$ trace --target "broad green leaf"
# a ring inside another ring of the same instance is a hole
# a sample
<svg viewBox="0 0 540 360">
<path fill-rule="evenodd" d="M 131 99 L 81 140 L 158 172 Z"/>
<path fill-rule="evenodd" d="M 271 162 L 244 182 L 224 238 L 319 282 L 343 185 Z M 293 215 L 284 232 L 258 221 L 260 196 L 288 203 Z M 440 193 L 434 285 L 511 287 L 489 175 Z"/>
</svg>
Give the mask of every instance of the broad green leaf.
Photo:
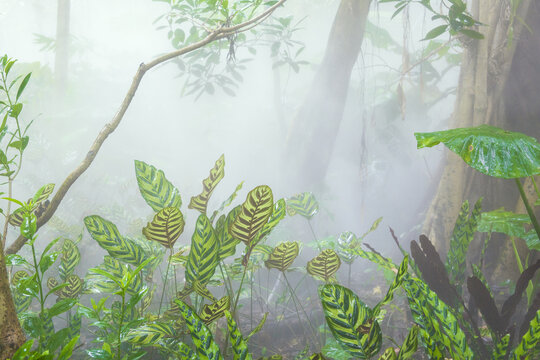
<svg viewBox="0 0 540 360">
<path fill-rule="evenodd" d="M 378 353 L 381 347 L 382 341 L 382 335 L 380 327 L 378 323 L 374 318 L 371 309 L 358 298 L 351 290 L 336 284 L 327 284 L 319 286 L 319 294 L 327 323 L 335 339 L 352 355 L 360 359 L 368 359 Z"/>
<path fill-rule="evenodd" d="M 191 284 L 198 280 L 203 285 L 208 282 L 213 275 L 218 262 L 219 244 L 216 238 L 214 231 L 210 222 L 206 215 L 202 214 L 198 217 L 192 237 L 190 251 L 186 265 L 185 276 L 187 282 Z"/>
<path fill-rule="evenodd" d="M 52 318 L 53 317 L 57 316 L 69 310 L 76 304 L 77 300 L 75 299 L 62 299 L 56 303 L 50 308 L 47 310 L 48 314 L 48 316 Z"/>
<path fill-rule="evenodd" d="M 248 246 L 252 246 L 252 241 L 267 222 L 273 211 L 273 197 L 271 189 L 265 185 L 257 187 L 249 192 L 245 201 L 242 205 L 241 211 L 230 226 L 230 234 L 243 242 Z"/>
<path fill-rule="evenodd" d="M 76 267 L 80 261 L 81 256 L 79 250 L 77 246 L 73 241 L 69 239 L 65 239 L 62 247 L 62 251 L 60 259 L 59 274 L 61 280 L 64 281 L 66 280 L 67 276 L 71 275 Z"/>
<path fill-rule="evenodd" d="M 518 214 L 504 210 L 503 208 L 491 211 L 482 213 L 478 225 L 478 232 L 496 232 L 503 233 L 507 235 L 524 239 L 526 233 L 525 226 L 531 224 L 530 217 L 526 214 Z"/>
<path fill-rule="evenodd" d="M 287 211 L 290 216 L 297 214 L 309 219 L 318 213 L 319 209 L 319 205 L 314 195 L 310 192 L 305 192 L 293 196 L 290 198 L 286 199 Z"/>
<path fill-rule="evenodd" d="M 223 179 L 224 175 L 224 168 L 225 164 L 224 155 L 221 155 L 219 159 L 216 162 L 214 167 L 210 170 L 210 174 L 207 178 L 203 180 L 203 189 L 201 193 L 195 197 L 192 197 L 188 206 L 188 208 L 199 210 L 202 214 L 206 214 L 207 209 L 208 201 L 212 193 L 219 182 Z"/>
<path fill-rule="evenodd" d="M 327 282 L 331 280 L 336 272 L 337 272 L 341 264 L 340 258 L 334 250 L 330 249 L 326 249 L 313 259 L 309 261 L 306 268 L 308 273 L 323 280 Z"/>
<path fill-rule="evenodd" d="M 247 341 L 243 337 L 237 325 L 229 311 L 225 311 L 225 316 L 226 314 L 229 333 L 229 339 L 230 339 L 233 352 L 233 360 L 251 360 L 252 356 L 249 352 Z"/>
<path fill-rule="evenodd" d="M 540 144 L 533 138 L 520 133 L 507 131 L 488 125 L 481 125 L 473 128 L 461 128 L 444 131 L 425 133 L 415 133 L 418 148 L 431 147 L 442 142 L 451 150 L 457 154 L 470 166 L 484 174 L 496 177 L 511 179 L 532 176 L 540 173 Z"/>
<path fill-rule="evenodd" d="M 239 205 L 230 211 L 226 218 L 223 216 L 219 218 L 216 227 L 216 234 L 219 244 L 219 260 L 222 260 L 226 258 L 235 254 L 237 244 L 240 243 L 240 240 L 233 236 L 230 232 L 230 227 L 238 215 L 241 211 L 242 207 Z"/>
<path fill-rule="evenodd" d="M 167 323 L 156 322 L 156 323 L 147 324 L 138 328 L 129 331 L 126 337 L 127 341 L 141 345 L 149 345 L 154 344 L 164 338 L 171 338 L 176 336 L 176 332 L 173 326 Z"/>
<path fill-rule="evenodd" d="M 443 34 L 448 29 L 448 25 L 446 23 L 445 25 L 441 25 L 434 28 L 428 32 L 423 40 L 428 40 L 433 39 Z"/>
<path fill-rule="evenodd" d="M 299 253 L 299 246 L 297 242 L 283 242 L 274 248 L 268 259 L 265 262 L 266 267 L 270 269 L 273 268 L 283 272 L 291 265 Z"/>
<path fill-rule="evenodd" d="M 475 39 L 484 39 L 484 35 L 474 30 L 468 29 L 461 29 L 460 32 L 470 38 Z"/>
<path fill-rule="evenodd" d="M 361 239 L 357 238 L 355 234 L 349 231 L 346 231 L 341 233 L 337 240 L 336 250 L 340 257 L 345 263 L 350 264 L 359 256 L 346 250 L 352 249 L 359 248 L 361 244 Z"/>
<path fill-rule="evenodd" d="M 168 207 L 161 210 L 154 216 L 153 220 L 144 227 L 142 231 L 144 236 L 151 241 L 155 241 L 169 249 L 173 248 L 176 241 L 183 231 L 185 223 L 181 212 L 178 208 L 172 207 Z"/>
<path fill-rule="evenodd" d="M 173 207 L 180 208 L 182 203 L 179 192 L 166 178 L 162 170 L 158 170 L 153 166 L 140 161 L 135 160 L 135 167 L 137 182 L 142 196 L 149 206 L 156 212 L 167 207 Z"/>
<path fill-rule="evenodd" d="M 22 140 L 17 140 L 10 143 L 9 146 L 18 150 L 23 151 L 25 150 L 29 142 L 29 137 L 27 136 L 25 136 L 20 139 Z"/>
</svg>

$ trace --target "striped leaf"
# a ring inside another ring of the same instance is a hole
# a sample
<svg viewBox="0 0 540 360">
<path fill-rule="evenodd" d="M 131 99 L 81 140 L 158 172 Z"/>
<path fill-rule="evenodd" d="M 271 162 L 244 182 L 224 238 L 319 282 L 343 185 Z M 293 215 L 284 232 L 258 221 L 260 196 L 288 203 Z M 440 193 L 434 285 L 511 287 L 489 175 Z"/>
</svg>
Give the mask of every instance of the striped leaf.
<svg viewBox="0 0 540 360">
<path fill-rule="evenodd" d="M 305 192 L 293 196 L 286 200 L 288 214 L 291 216 L 298 214 L 308 219 L 309 219 L 318 213 L 319 209 L 319 205 L 314 195 L 310 192 Z"/>
<path fill-rule="evenodd" d="M 379 265 L 386 269 L 394 272 L 397 270 L 397 266 L 389 259 L 384 257 L 377 253 L 369 251 L 365 251 L 360 248 L 354 248 L 352 249 L 346 249 L 346 251 L 359 256 Z"/>
<path fill-rule="evenodd" d="M 230 306 L 230 300 L 229 296 L 224 296 L 219 300 L 209 305 L 207 304 L 204 305 L 199 316 L 204 323 L 208 325 L 209 324 L 220 317 L 224 316 L 226 310 L 229 310 Z"/>
<path fill-rule="evenodd" d="M 507 334 L 495 343 L 497 344 L 494 346 L 492 351 L 491 360 L 500 360 L 507 359 L 507 356 L 509 349 L 510 334 Z"/>
<path fill-rule="evenodd" d="M 512 360 L 524 360 L 528 359 L 533 360 L 532 354 L 536 346 L 540 339 L 540 309 L 536 314 L 536 315 L 531 321 L 528 329 L 521 339 L 518 345 L 514 350 L 512 354 Z"/>
<path fill-rule="evenodd" d="M 190 332 L 191 337 L 196 349 L 199 359 L 204 360 L 223 360 L 218 346 L 213 339 L 212 334 L 201 319 L 199 318 L 194 310 L 182 301 L 177 299 L 175 302 L 177 304 L 181 314 Z M 200 215 L 205 217 L 205 215 Z"/>
<path fill-rule="evenodd" d="M 182 232 L 183 232 L 185 223 L 181 211 L 175 207 L 168 207 L 159 211 L 154 217 L 152 221 L 148 223 L 146 227 L 143 228 L 142 233 L 148 240 L 157 242 L 166 248 L 171 249 Z"/>
<path fill-rule="evenodd" d="M 19 270 L 13 274 L 11 279 L 11 283 L 13 287 L 12 293 L 15 306 L 17 314 L 20 314 L 26 311 L 30 306 L 32 302 L 32 297 L 26 295 L 17 290 L 17 286 L 21 280 L 31 277 L 27 272 L 23 270 Z"/>
<path fill-rule="evenodd" d="M 376 354 L 380 350 L 382 342 L 382 335 L 380 327 L 378 323 L 374 318 L 371 309 L 360 300 L 351 290 L 336 284 L 324 284 L 319 287 L 319 294 L 327 323 L 335 339 L 353 356 L 362 359 L 368 359 Z"/>
<path fill-rule="evenodd" d="M 20 281 L 21 280 L 30 276 L 25 270 L 18 270 L 20 271 L 16 271 L 12 276 L 11 280 L 11 284 L 14 286 L 16 286 Z"/>
<path fill-rule="evenodd" d="M 185 276 L 187 282 L 192 284 L 196 281 L 204 285 L 208 282 L 213 275 L 218 264 L 219 244 L 216 238 L 214 231 L 210 222 L 206 215 L 201 214 L 197 220 L 191 242 L 191 248 L 186 265 Z"/>
<path fill-rule="evenodd" d="M 77 246 L 73 241 L 69 239 L 65 239 L 62 248 L 61 259 L 60 257 L 61 262 L 59 268 L 59 275 L 61 280 L 65 281 L 68 276 L 72 274 L 75 268 L 80 261 L 81 256 L 79 250 Z"/>
<path fill-rule="evenodd" d="M 111 222 L 96 215 L 84 217 L 84 223 L 92 238 L 113 257 L 123 262 L 137 266 L 145 260 L 145 255 L 143 249 L 136 243 L 122 237 L 115 225 Z"/>
<path fill-rule="evenodd" d="M 13 213 L 9 215 L 8 221 L 11 225 L 16 227 L 20 227 L 23 221 L 25 212 L 23 208 L 21 207 L 17 209 L 13 212 Z"/>
<path fill-rule="evenodd" d="M 313 259 L 309 261 L 306 268 L 308 273 L 315 277 L 322 279 L 327 282 L 331 280 L 336 272 L 337 272 L 341 264 L 339 257 L 335 251 L 331 249 L 326 249 Z"/>
<path fill-rule="evenodd" d="M 385 298 L 374 307 L 373 312 L 374 316 L 378 316 L 381 307 L 389 302 L 393 299 L 393 295 L 396 290 L 400 287 L 404 278 L 407 273 L 408 267 L 408 256 L 405 256 L 392 283 L 387 292 Z"/>
<path fill-rule="evenodd" d="M 265 185 L 257 187 L 248 193 L 246 200 L 242 205 L 241 211 L 230 226 L 230 233 L 236 238 L 242 241 L 248 246 L 252 246 L 252 241 L 268 220 L 273 211 L 273 197 L 271 189 Z"/>
<path fill-rule="evenodd" d="M 316 353 L 312 354 L 309 358 L 311 360 L 326 360 L 326 359 L 323 355 L 322 353 Z"/>
<path fill-rule="evenodd" d="M 397 360 L 397 356 L 394 348 L 392 347 L 388 347 L 378 359 L 379 360 Z"/>
<path fill-rule="evenodd" d="M 238 184 L 233 193 L 223 202 L 222 203 L 218 209 L 214 211 L 210 219 L 213 224 L 213 222 L 218 213 L 222 212 L 225 208 L 231 205 L 231 204 L 237 196 L 238 192 L 242 189 L 243 185 L 243 180 L 242 182 Z"/>
<path fill-rule="evenodd" d="M 130 342 L 139 345 L 150 345 L 156 343 L 164 338 L 171 338 L 175 336 L 175 330 L 170 324 L 157 322 L 157 323 L 148 324 L 135 329 L 130 330 L 127 335 L 126 339 Z"/>
<path fill-rule="evenodd" d="M 203 189 L 201 193 L 195 197 L 192 197 L 188 208 L 197 210 L 206 215 L 208 201 L 212 193 L 219 182 L 223 179 L 224 175 L 224 168 L 225 164 L 224 155 L 221 155 L 219 159 L 216 162 L 214 167 L 210 170 L 210 174 L 207 178 L 203 180 Z"/>
<path fill-rule="evenodd" d="M 83 283 L 82 279 L 76 275 L 72 274 L 68 276 L 65 281 L 66 286 L 59 290 L 58 297 L 62 299 L 66 299 L 69 298 L 73 299 L 79 296 L 82 290 Z"/>
<path fill-rule="evenodd" d="M 237 325 L 229 311 L 224 311 L 227 318 L 227 322 L 229 333 L 229 339 L 230 339 L 233 352 L 233 360 L 251 360 L 252 356 L 249 352 L 247 342 L 243 337 Z"/>
<path fill-rule="evenodd" d="M 80 332 L 82 323 L 82 314 L 78 311 L 77 311 L 70 317 L 68 325 L 69 331 L 69 336 L 70 338 L 74 338 L 80 336 Z"/>
<path fill-rule="evenodd" d="M 114 293 L 119 289 L 118 285 L 110 279 L 94 272 L 90 268 L 90 270 L 85 278 L 86 287 L 88 292 L 95 293 Z M 127 269 L 116 259 L 110 256 L 105 256 L 102 264 L 96 267 L 112 275 L 119 281 L 126 275 Z M 133 295 L 138 293 L 143 286 L 140 274 L 138 274 L 131 283 L 127 290 L 128 294 Z"/>
<path fill-rule="evenodd" d="M 299 253 L 299 246 L 297 242 L 284 242 L 275 247 L 269 257 L 265 262 L 266 267 L 270 269 L 274 268 L 280 271 L 285 271 L 293 262 Z"/>
<path fill-rule="evenodd" d="M 51 195 L 54 190 L 55 184 L 51 183 L 46 185 L 45 185 L 39 189 L 33 197 L 32 199 L 32 203 L 33 205 L 32 210 L 35 210 L 39 204 L 45 201 Z"/>
<path fill-rule="evenodd" d="M 355 254 L 346 250 L 358 248 L 361 244 L 361 239 L 357 238 L 355 234 L 349 231 L 346 231 L 341 233 L 337 240 L 337 252 L 342 260 L 349 265 L 359 256 Z"/>
<path fill-rule="evenodd" d="M 410 330 L 400 349 L 399 353 L 396 360 L 403 360 L 410 359 L 414 355 L 417 350 L 418 346 L 418 336 L 419 330 L 418 326 L 413 326 Z"/>
<path fill-rule="evenodd" d="M 207 288 L 206 286 L 207 282 L 203 283 L 199 281 L 195 281 L 190 285 L 192 285 L 192 289 L 199 295 L 204 298 L 212 302 L 214 302 L 217 300 L 213 295 Z"/>
<path fill-rule="evenodd" d="M 279 199 L 274 205 L 273 211 L 266 224 L 262 228 L 257 235 L 255 241 L 254 239 L 253 244 L 257 244 L 272 232 L 272 231 L 286 215 L 286 204 L 284 199 Z"/>
<path fill-rule="evenodd" d="M 153 166 L 140 161 L 135 160 L 135 168 L 137 181 L 141 195 L 150 207 L 156 212 L 164 208 L 171 207 L 180 208 L 182 203 L 179 191 L 167 180 L 163 171 L 162 170 L 158 170 Z"/>
<path fill-rule="evenodd" d="M 236 253 L 236 247 L 240 240 L 233 236 L 230 231 L 230 227 L 238 215 L 241 211 L 242 208 L 240 204 L 229 212 L 226 218 L 223 216 L 219 218 L 216 227 L 216 233 L 219 244 L 219 260 L 222 260 Z"/>
</svg>

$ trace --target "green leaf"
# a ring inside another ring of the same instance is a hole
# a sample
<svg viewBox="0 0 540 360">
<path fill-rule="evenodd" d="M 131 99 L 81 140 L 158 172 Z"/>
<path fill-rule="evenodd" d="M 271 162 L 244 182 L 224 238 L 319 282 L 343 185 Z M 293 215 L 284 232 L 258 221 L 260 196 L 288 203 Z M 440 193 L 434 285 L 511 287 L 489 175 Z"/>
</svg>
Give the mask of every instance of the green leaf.
<svg viewBox="0 0 540 360">
<path fill-rule="evenodd" d="M 224 216 L 219 218 L 216 227 L 216 234 L 219 244 L 219 260 L 222 260 L 229 256 L 234 255 L 236 251 L 236 247 L 240 240 L 233 236 L 230 232 L 230 227 L 234 221 L 236 217 L 240 214 L 242 208 L 241 204 L 230 211 L 226 218 Z"/>
<path fill-rule="evenodd" d="M 21 103 L 16 103 L 18 104 L 14 104 L 11 108 L 10 113 L 9 113 L 11 117 L 16 118 L 18 117 L 23 108 L 23 104 Z"/>
<path fill-rule="evenodd" d="M 448 25 L 444 24 L 446 25 L 441 25 L 434 28 L 428 32 L 423 40 L 428 40 L 433 39 L 441 35 L 447 30 L 448 26 Z"/>
<path fill-rule="evenodd" d="M 162 170 L 158 170 L 153 166 L 140 161 L 135 160 L 135 166 L 137 182 L 142 196 L 149 206 L 156 212 L 167 207 L 173 207 L 180 208 L 182 203 L 179 192 L 166 178 Z"/>
<path fill-rule="evenodd" d="M 219 159 L 216 162 L 214 168 L 210 169 L 210 174 L 207 178 L 203 180 L 203 189 L 201 193 L 195 197 L 192 197 L 188 208 L 193 209 L 199 210 L 202 214 L 206 214 L 208 202 L 211 195 L 218 183 L 223 179 L 224 175 L 224 168 L 225 164 L 224 155 L 221 155 Z"/>
<path fill-rule="evenodd" d="M 69 239 L 65 239 L 62 248 L 62 254 L 60 260 L 61 262 L 58 271 L 59 271 L 59 275 L 62 281 L 66 280 L 67 276 L 71 275 L 76 267 L 80 261 L 81 256 L 79 250 L 77 246 L 73 241 Z"/>
<path fill-rule="evenodd" d="M 330 281 L 338 270 L 341 264 L 340 258 L 334 250 L 330 249 L 326 249 L 313 259 L 309 261 L 306 268 L 308 273 L 325 281 Z"/>
<path fill-rule="evenodd" d="M 14 141 L 9 144 L 9 147 L 11 147 L 21 151 L 25 150 L 29 142 L 29 138 L 28 136 L 24 136 L 19 140 Z"/>
<path fill-rule="evenodd" d="M 381 347 L 382 341 L 382 335 L 380 327 L 378 323 L 374 318 L 371 309 L 361 301 L 351 290 L 336 284 L 327 284 L 319 286 L 319 294 L 327 323 L 335 339 L 352 355 L 361 359 L 368 359 L 378 353 Z"/>
<path fill-rule="evenodd" d="M 408 256 L 405 256 L 392 283 L 389 288 L 385 297 L 382 301 L 377 304 L 373 310 L 373 316 L 375 317 L 379 315 L 380 309 L 381 307 L 389 302 L 393 299 L 393 295 L 396 290 L 400 287 L 403 280 L 407 273 L 408 267 Z"/>
<path fill-rule="evenodd" d="M 246 341 L 249 341 L 250 338 L 257 333 L 262 329 L 267 319 L 269 313 L 267 312 L 266 311 L 263 315 L 263 316 L 257 325 L 250 333 L 246 338 Z"/>
<path fill-rule="evenodd" d="M 527 359 L 532 359 L 530 354 L 535 348 L 540 339 L 540 309 L 530 323 L 527 332 L 523 336 L 517 347 L 514 350 L 512 359 L 516 360 Z"/>
<path fill-rule="evenodd" d="M 20 85 L 17 92 L 16 99 L 15 101 L 19 101 L 18 100 L 28 83 L 30 79 L 31 75 L 31 73 L 28 73 L 23 80 Z"/>
<path fill-rule="evenodd" d="M 32 238 L 37 230 L 37 219 L 34 213 L 27 214 L 29 213 L 23 213 L 23 218 L 22 222 L 20 226 L 20 234 L 27 239 L 32 239 Z"/>
<path fill-rule="evenodd" d="M 482 213 L 478 225 L 478 232 L 488 232 L 486 233 L 497 232 L 519 238 L 524 239 L 526 233 L 525 226 L 531 224 L 530 217 L 526 214 L 518 214 L 504 210 L 504 208 Z"/>
<path fill-rule="evenodd" d="M 235 237 L 243 242 L 248 246 L 252 246 L 252 241 L 268 220 L 273 211 L 273 196 L 272 191 L 267 185 L 263 185 L 257 187 L 249 192 L 245 201 L 242 205 L 241 211 L 235 219 L 230 228 L 230 233 Z"/>
<path fill-rule="evenodd" d="M 507 355 L 509 350 L 509 346 L 510 334 L 506 334 L 506 335 L 496 342 L 495 346 L 493 346 L 491 360 L 500 360 L 507 359 Z"/>
<path fill-rule="evenodd" d="M 419 326 L 413 326 L 410 330 L 400 349 L 397 360 L 406 360 L 412 357 L 416 352 L 418 347 L 418 340 Z"/>
<path fill-rule="evenodd" d="M 176 336 L 176 331 L 172 325 L 165 323 L 158 322 L 156 323 L 148 324 L 138 328 L 130 330 L 126 337 L 127 341 L 141 345 L 147 345 L 156 343 L 164 338 L 172 338 Z"/>
<path fill-rule="evenodd" d="M 46 200 L 51 195 L 54 190 L 55 184 L 51 183 L 50 183 L 41 187 L 32 198 L 33 207 L 32 210 L 33 210 L 42 202 Z"/>
<path fill-rule="evenodd" d="M 181 212 L 178 208 L 172 207 L 168 207 L 161 210 L 154 216 L 153 220 L 144 227 L 142 231 L 143 235 L 150 241 L 155 241 L 169 249 L 173 248 L 176 241 L 183 231 L 185 223 Z"/>
<path fill-rule="evenodd" d="M 57 359 L 58 360 L 66 360 L 70 359 L 80 336 L 78 335 L 74 337 L 62 348 L 62 349 Z"/>
<path fill-rule="evenodd" d="M 299 244 L 296 242 L 283 242 L 274 248 L 268 259 L 265 262 L 266 267 L 270 269 L 273 268 L 283 272 L 291 265 L 299 253 Z"/>
<path fill-rule="evenodd" d="M 186 265 L 185 276 L 187 282 L 191 284 L 198 280 L 203 285 L 208 282 L 213 275 L 218 262 L 219 243 L 216 238 L 214 231 L 210 222 L 206 215 L 201 214 L 197 220 L 191 242 L 191 248 Z"/>
<path fill-rule="evenodd" d="M 207 304 L 204 305 L 199 316 L 204 323 L 208 325 L 215 320 L 223 316 L 224 316 L 226 310 L 229 310 L 230 306 L 230 300 L 229 296 L 225 296 L 220 299 L 209 305 Z"/>
<path fill-rule="evenodd" d="M 48 314 L 48 316 L 52 318 L 53 317 L 57 316 L 69 310 L 77 303 L 77 299 L 63 299 L 56 303 L 50 308 L 47 310 Z"/>
<path fill-rule="evenodd" d="M 256 237 L 252 244 L 252 245 L 256 245 L 273 231 L 273 230 L 286 215 L 286 203 L 284 199 L 279 199 L 274 205 L 271 216 L 269 218 L 266 224 L 265 223 L 259 232 L 258 232 Z"/>
<path fill-rule="evenodd" d="M 314 195 L 310 192 L 305 192 L 293 196 L 293 197 L 286 199 L 287 211 L 290 216 L 298 214 L 308 219 L 309 219 L 318 213 L 319 209 L 319 205 Z"/>
<path fill-rule="evenodd" d="M 524 134 L 507 131 L 488 125 L 481 125 L 473 128 L 461 128 L 444 131 L 427 133 L 415 133 L 418 148 L 434 146 L 442 142 L 451 150 L 457 154 L 470 166 L 484 174 L 491 176 L 508 179 L 526 177 L 540 174 L 540 145 L 537 140 Z"/>
<path fill-rule="evenodd" d="M 379 360 L 397 360 L 397 356 L 395 351 L 393 347 L 388 347 L 378 359 Z"/>
<path fill-rule="evenodd" d="M 475 39 L 484 39 L 484 35 L 474 30 L 468 29 L 462 29 L 458 32 L 460 32 L 470 38 Z"/>
<path fill-rule="evenodd" d="M 249 352 L 246 339 L 245 341 L 240 331 L 230 312 L 225 310 L 225 314 L 227 318 L 227 322 L 229 333 L 229 339 L 230 339 L 233 352 L 233 360 L 251 360 L 252 356 Z"/>
</svg>

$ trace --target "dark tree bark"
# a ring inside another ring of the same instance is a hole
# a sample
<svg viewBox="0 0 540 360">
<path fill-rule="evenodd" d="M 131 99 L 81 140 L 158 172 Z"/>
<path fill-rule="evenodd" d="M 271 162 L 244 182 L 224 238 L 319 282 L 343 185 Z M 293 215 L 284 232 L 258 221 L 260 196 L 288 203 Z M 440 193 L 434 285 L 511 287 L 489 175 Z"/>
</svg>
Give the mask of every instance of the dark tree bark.
<svg viewBox="0 0 540 360">
<path fill-rule="evenodd" d="M 371 0 L 342 0 L 339 7 L 330 33 L 324 58 L 319 68 L 309 91 L 288 133 L 284 154 L 287 165 L 287 182 L 295 185 L 304 190 L 315 184 L 321 183 L 326 174 L 339 129 L 347 97 L 351 72 L 360 52 L 368 13 Z"/>
</svg>

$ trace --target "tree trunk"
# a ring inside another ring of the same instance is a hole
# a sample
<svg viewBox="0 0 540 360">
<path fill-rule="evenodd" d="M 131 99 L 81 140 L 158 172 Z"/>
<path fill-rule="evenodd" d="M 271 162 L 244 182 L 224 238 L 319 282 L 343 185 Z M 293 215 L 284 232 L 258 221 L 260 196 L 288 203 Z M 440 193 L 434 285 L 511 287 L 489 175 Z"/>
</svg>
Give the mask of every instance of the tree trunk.
<svg viewBox="0 0 540 360">
<path fill-rule="evenodd" d="M 57 97 L 60 98 L 64 95 L 67 81 L 69 65 L 69 54 L 70 32 L 70 0 L 57 0 L 57 16 L 56 39 L 55 70 L 55 78 Z"/>
<path fill-rule="evenodd" d="M 339 7 L 330 33 L 324 58 L 318 70 L 312 85 L 289 131 L 285 148 L 285 162 L 288 168 L 286 181 L 300 187 L 304 190 L 311 185 L 320 183 L 325 177 L 341 122 L 348 91 L 351 72 L 360 51 L 371 0 L 342 0 Z"/>
<path fill-rule="evenodd" d="M 25 335 L 19 323 L 16 312 L 14 303 L 11 294 L 8 275 L 5 260 L 5 256 L 1 250 L 0 252 L 0 360 L 11 358 L 14 353 L 26 340 Z"/>
<path fill-rule="evenodd" d="M 487 25 L 479 29 L 486 37 L 482 40 L 463 39 L 466 49 L 464 54 L 458 88 L 458 95 L 451 125 L 452 128 L 477 126 L 481 124 L 488 124 L 538 137 L 539 127 L 540 107 L 537 98 L 540 76 L 540 72 L 535 62 L 538 57 L 524 56 L 523 52 L 537 56 L 540 51 L 539 43 L 522 24 L 522 19 L 538 33 L 540 29 L 539 5 L 530 0 L 523 0 L 514 18 L 507 1 L 475 0 L 472 6 L 473 15 L 482 23 Z M 456 154 L 448 152 L 447 161 L 435 196 L 428 211 L 424 227 L 424 231 L 443 255 L 447 252 L 454 224 L 461 205 L 464 200 L 474 201 L 481 196 L 485 198 L 483 204 L 484 211 L 493 210 L 502 206 L 508 209 L 515 209 L 520 196 L 513 181 L 488 177 L 469 168 Z M 516 269 L 515 260 L 512 254 L 508 252 L 508 241 L 495 236 L 488 250 L 488 258 L 498 262 L 499 268 Z M 508 43 L 508 28 L 513 25 L 513 40 Z M 530 110 L 526 117 L 521 114 L 524 107 Z M 528 64 L 524 73 L 524 62 Z"/>
</svg>

